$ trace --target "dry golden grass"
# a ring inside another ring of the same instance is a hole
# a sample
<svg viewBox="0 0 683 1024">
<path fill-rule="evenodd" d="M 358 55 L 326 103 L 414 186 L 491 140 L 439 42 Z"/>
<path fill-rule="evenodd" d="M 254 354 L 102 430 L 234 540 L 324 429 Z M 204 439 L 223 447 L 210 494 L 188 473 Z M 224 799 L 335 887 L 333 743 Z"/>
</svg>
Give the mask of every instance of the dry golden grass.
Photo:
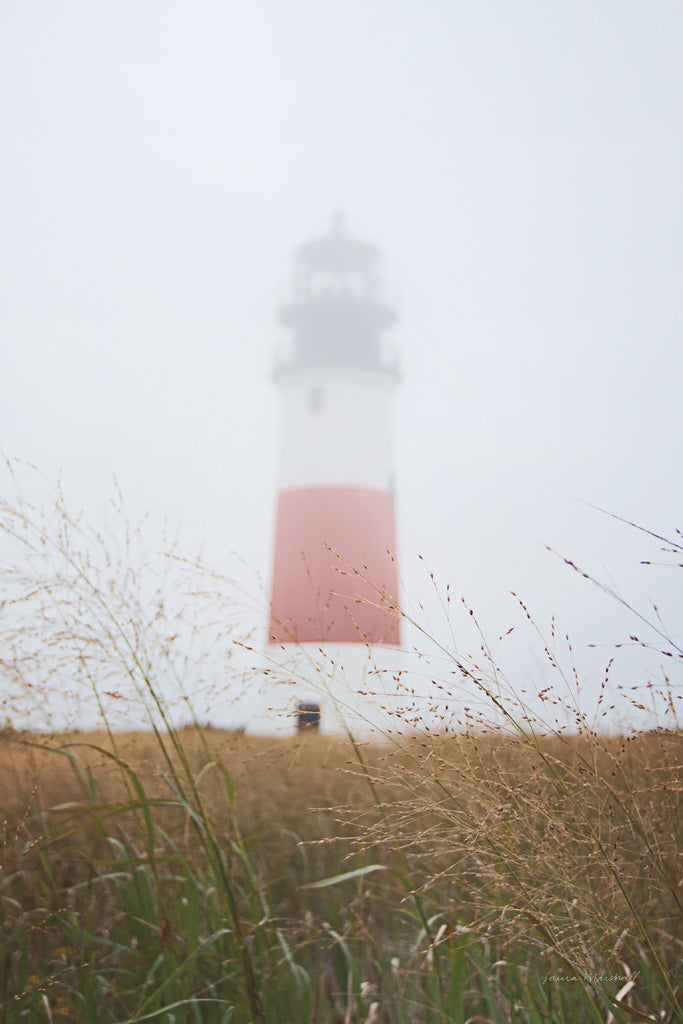
<svg viewBox="0 0 683 1024">
<path fill-rule="evenodd" d="M 309 809 L 370 800 L 366 786 L 353 770 L 354 757 L 351 745 L 322 735 L 298 736 L 286 739 L 243 735 L 216 729 L 201 730 L 188 727 L 177 732 L 188 762 L 202 793 L 210 799 L 216 788 L 216 777 L 210 766 L 221 763 L 229 771 L 233 786 L 234 804 L 243 823 L 275 824 L 305 815 Z M 30 804 L 37 799 L 44 808 L 83 798 L 75 768 L 92 773 L 102 800 L 122 800 L 126 791 L 126 774 L 120 769 L 123 762 L 138 775 L 150 800 L 168 796 L 168 767 L 156 736 L 151 732 L 126 732 L 111 734 L 103 730 L 54 735 L 31 734 L 6 731 L 0 739 L 0 803 L 6 816 L 14 821 L 22 818 Z"/>
<path fill-rule="evenodd" d="M 145 861 L 147 810 L 154 815 L 154 857 L 180 859 L 181 871 L 203 872 L 204 840 L 190 825 L 190 813 L 174 798 L 173 771 L 189 771 L 197 808 L 229 855 L 231 878 L 248 922 L 267 895 L 270 917 L 306 962 L 323 955 L 322 915 L 339 918 L 369 977 L 391 951 L 413 963 L 415 956 L 397 924 L 396 913 L 417 915 L 430 956 L 462 957 L 470 946 L 481 970 L 489 949 L 520 978 L 533 969 L 537 984 L 548 967 L 585 979 L 650 972 L 647 999 L 676 1000 L 675 984 L 664 990 L 681 948 L 681 733 L 655 732 L 615 738 L 555 735 L 542 740 L 488 734 L 406 739 L 401 746 L 354 744 L 315 734 L 278 739 L 187 727 L 174 734 L 175 745 L 150 732 L 108 733 L 104 730 L 52 736 L 4 732 L 0 740 L 0 798 L 4 821 L 3 867 L 25 905 L 44 903 L 31 888 L 47 870 L 55 893 L 75 893 L 102 859 L 108 835 L 117 843 L 123 835 L 136 860 Z M 339 906 L 324 890 L 309 899 L 300 886 L 371 863 L 389 870 L 356 888 L 353 900 Z M 121 915 L 120 896 L 103 886 L 88 911 L 95 936 Z M 441 987 L 449 970 L 434 961 Z M 404 994 L 417 964 L 402 979 Z"/>
<path fill-rule="evenodd" d="M 625 737 L 554 736 L 532 743 L 523 738 L 472 734 L 445 738 L 407 739 L 399 747 L 372 743 L 359 748 L 368 776 L 360 768 L 357 750 L 349 742 L 316 734 L 279 738 L 251 736 L 221 730 L 187 727 L 176 733 L 187 765 L 208 812 L 217 815 L 226 803 L 221 767 L 229 773 L 232 788 L 230 811 L 245 836 L 286 828 L 317 838 L 355 835 L 360 842 L 386 845 L 386 831 L 375 801 L 389 809 L 403 848 L 429 863 L 431 871 L 455 861 L 458 847 L 478 859 L 483 871 L 485 849 L 493 852 L 504 836 L 505 856 L 518 858 L 526 876 L 548 864 L 554 887 L 559 884 L 557 852 L 561 831 L 568 878 L 594 860 L 597 843 L 614 852 L 615 861 L 649 857 L 655 867 L 670 874 L 673 890 L 678 884 L 676 849 L 683 782 L 680 732 L 640 733 Z M 99 802 L 122 802 L 130 791 L 130 771 L 138 777 L 149 801 L 169 797 L 169 767 L 157 736 L 151 732 L 108 733 L 104 730 L 51 736 L 8 732 L 0 740 L 0 803 L 7 826 L 14 827 L 38 807 L 43 810 L 84 800 L 84 778 L 92 778 Z"/>
</svg>

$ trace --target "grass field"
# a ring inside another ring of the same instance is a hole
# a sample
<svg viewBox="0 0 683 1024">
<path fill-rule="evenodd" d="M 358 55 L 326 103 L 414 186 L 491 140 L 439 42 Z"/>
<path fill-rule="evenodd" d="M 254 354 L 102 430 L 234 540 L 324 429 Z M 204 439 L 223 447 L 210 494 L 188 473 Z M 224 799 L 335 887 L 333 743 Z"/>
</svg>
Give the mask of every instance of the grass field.
<svg viewBox="0 0 683 1024">
<path fill-rule="evenodd" d="M 616 736 L 595 730 L 611 707 L 606 695 L 599 718 L 580 711 L 578 677 L 565 674 L 547 643 L 542 651 L 558 681 L 533 697 L 551 712 L 545 722 L 524 706 L 483 649 L 476 665 L 445 643 L 438 648 L 449 671 L 435 685 L 459 709 L 458 681 L 477 692 L 476 716 L 463 707 L 459 724 L 414 730 L 409 711 L 401 729 L 374 745 L 318 735 L 273 739 L 193 726 L 173 727 L 178 708 L 192 721 L 200 697 L 211 705 L 230 689 L 224 674 L 235 646 L 248 647 L 221 578 L 171 552 L 154 561 L 126 520 L 120 498 L 113 503 L 114 528 L 97 532 L 69 514 L 60 491 L 52 508 L 30 505 L 19 490 L 15 505 L 0 502 L 4 558 L 1 562 L 0 666 L 4 727 L 0 732 L 1 869 L 0 874 L 0 1024 L 24 1021 L 118 1024 L 155 1020 L 167 1024 L 573 1024 L 683 1021 L 682 737 L 675 711 L 681 693 L 672 680 L 683 653 L 657 620 L 648 627 L 658 642 L 653 654 L 670 671 L 638 682 L 661 712 L 660 727 Z M 23 731 L 11 722 L 50 719 L 52 705 L 95 717 L 99 731 Z M 118 705 L 146 726 L 135 732 L 116 731 L 110 709 Z M 677 567 L 683 548 L 678 534 L 666 549 Z M 633 636 L 631 651 L 646 643 Z"/>
<path fill-rule="evenodd" d="M 317 735 L 281 740 L 239 736 L 215 730 L 182 729 L 173 734 L 77 734 L 51 738 L 5 733 L 0 746 L 0 782 L 5 816 L 2 855 L 2 1021 L 461 1021 L 680 1020 L 681 906 L 680 862 L 681 736 L 663 732 L 606 741 L 594 736 L 532 740 L 477 735 L 359 747 Z"/>
</svg>

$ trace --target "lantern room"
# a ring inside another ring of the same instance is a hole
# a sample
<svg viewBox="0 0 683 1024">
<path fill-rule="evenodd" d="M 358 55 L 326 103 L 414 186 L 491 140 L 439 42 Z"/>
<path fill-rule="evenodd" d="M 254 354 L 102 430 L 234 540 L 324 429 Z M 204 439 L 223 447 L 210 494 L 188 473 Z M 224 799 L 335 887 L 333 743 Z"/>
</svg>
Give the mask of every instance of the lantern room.
<svg viewBox="0 0 683 1024">
<path fill-rule="evenodd" d="M 395 362 L 387 358 L 380 339 L 381 332 L 396 323 L 396 314 L 383 303 L 381 276 L 381 254 L 374 245 L 351 238 L 346 233 L 343 215 L 334 214 L 328 236 L 303 245 L 295 252 L 291 299 L 279 312 L 279 321 L 293 331 L 289 357 L 279 362 L 275 373 L 318 366 L 351 366 L 377 369 L 396 374 Z"/>
</svg>

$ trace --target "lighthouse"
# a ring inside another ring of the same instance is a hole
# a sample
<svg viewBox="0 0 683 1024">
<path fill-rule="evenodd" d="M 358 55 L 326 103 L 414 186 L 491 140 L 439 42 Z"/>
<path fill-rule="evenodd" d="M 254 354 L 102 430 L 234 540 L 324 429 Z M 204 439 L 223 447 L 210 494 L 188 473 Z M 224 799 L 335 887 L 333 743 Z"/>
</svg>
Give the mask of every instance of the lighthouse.
<svg viewBox="0 0 683 1024">
<path fill-rule="evenodd" d="M 334 215 L 328 235 L 300 246 L 295 253 L 290 297 L 279 313 L 279 320 L 289 333 L 289 340 L 276 357 L 274 379 L 281 396 L 281 447 L 268 640 L 272 646 L 346 650 L 349 644 L 367 649 L 400 644 L 394 488 L 393 433 L 393 397 L 400 378 L 396 355 L 383 336 L 397 319 L 383 299 L 380 252 L 375 246 L 348 235 L 341 215 Z"/>
</svg>

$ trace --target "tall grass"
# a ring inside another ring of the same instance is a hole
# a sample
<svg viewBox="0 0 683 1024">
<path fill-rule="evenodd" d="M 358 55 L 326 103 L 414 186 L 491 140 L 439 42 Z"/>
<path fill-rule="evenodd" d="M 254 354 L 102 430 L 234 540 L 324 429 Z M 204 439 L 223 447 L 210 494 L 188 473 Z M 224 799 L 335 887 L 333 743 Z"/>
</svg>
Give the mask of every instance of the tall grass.
<svg viewBox="0 0 683 1024">
<path fill-rule="evenodd" d="M 566 710 L 572 729 L 543 721 L 542 707 L 561 701 L 562 687 L 540 694 L 540 711 L 530 711 L 485 650 L 482 664 L 466 661 L 452 644 L 440 643 L 448 671 L 435 684 L 442 700 L 458 704 L 459 684 L 477 696 L 476 713 L 459 706 L 460 726 L 434 722 L 372 744 L 325 736 L 253 737 L 197 724 L 222 693 L 212 673 L 226 661 L 240 620 L 223 602 L 222 582 L 177 556 L 152 562 L 136 529 L 96 532 L 69 513 L 60 493 L 50 510 L 18 500 L 1 508 L 6 554 L 2 578 L 6 603 L 0 623 L 6 726 L 0 737 L 0 790 L 3 812 L 0 888 L 0 1021 L 322 1022 L 612 1022 L 681 1020 L 681 745 L 673 684 L 663 678 L 663 727 L 616 736 L 599 732 L 572 697 Z M 96 729 L 49 728 L 57 696 L 78 707 Z M 29 711 L 48 710 L 41 732 L 19 727 Z M 139 716 L 140 730 L 121 732 L 116 707 Z M 412 722 L 409 699 L 397 715 Z M 115 500 L 115 519 L 125 522 L 120 498 Z M 662 635 L 662 651 L 680 654 Z"/>
</svg>

